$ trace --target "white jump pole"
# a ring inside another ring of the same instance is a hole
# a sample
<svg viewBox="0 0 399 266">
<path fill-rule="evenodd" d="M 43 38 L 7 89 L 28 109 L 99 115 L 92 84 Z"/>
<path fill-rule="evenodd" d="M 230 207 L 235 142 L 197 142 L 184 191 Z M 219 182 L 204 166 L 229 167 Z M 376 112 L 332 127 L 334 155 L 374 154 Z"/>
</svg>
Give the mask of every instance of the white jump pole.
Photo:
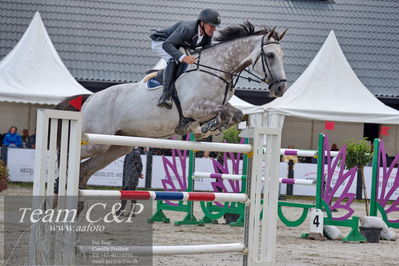
<svg viewBox="0 0 399 266">
<path fill-rule="evenodd" d="M 149 147 L 158 148 L 173 149 L 188 150 L 203 151 L 226 152 L 248 153 L 252 151 L 252 146 L 248 144 L 237 144 L 221 143 L 203 142 L 199 142 L 172 140 L 163 139 L 145 138 L 138 137 L 118 136 L 113 135 L 91 134 L 83 134 L 82 139 L 82 143 L 93 144 L 115 145 L 122 146 L 132 146 Z"/>
<path fill-rule="evenodd" d="M 146 255 L 150 256 L 152 255 L 156 256 L 169 255 L 179 255 L 202 254 L 222 253 L 233 252 L 243 252 L 245 249 L 245 245 L 241 243 L 229 243 L 225 244 L 219 244 L 197 245 L 173 246 L 121 246 L 120 249 L 124 252 L 128 252 L 133 255 Z M 99 246 L 78 246 L 78 250 L 84 253 L 93 253 L 102 251 Z M 112 247 L 118 249 L 117 245 L 116 247 Z"/>
</svg>

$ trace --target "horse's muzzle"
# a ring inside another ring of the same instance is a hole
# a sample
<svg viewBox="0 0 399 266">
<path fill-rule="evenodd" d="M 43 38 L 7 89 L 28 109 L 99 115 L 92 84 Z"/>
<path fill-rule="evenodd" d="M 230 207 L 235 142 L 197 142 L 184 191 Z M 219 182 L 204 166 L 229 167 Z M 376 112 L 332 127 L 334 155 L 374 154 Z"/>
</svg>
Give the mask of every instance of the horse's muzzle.
<svg viewBox="0 0 399 266">
<path fill-rule="evenodd" d="M 269 97 L 275 98 L 276 97 L 281 97 L 286 92 L 288 85 L 287 86 L 287 81 L 286 79 L 282 79 L 280 80 L 276 80 L 269 84 Z"/>
</svg>

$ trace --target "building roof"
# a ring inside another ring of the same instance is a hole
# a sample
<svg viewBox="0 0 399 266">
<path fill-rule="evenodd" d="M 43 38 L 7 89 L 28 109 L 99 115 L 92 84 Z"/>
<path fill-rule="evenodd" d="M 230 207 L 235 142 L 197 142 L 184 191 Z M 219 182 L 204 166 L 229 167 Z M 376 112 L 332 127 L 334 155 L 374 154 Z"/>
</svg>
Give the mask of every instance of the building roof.
<svg viewBox="0 0 399 266">
<path fill-rule="evenodd" d="M 65 64 L 75 78 L 81 81 L 112 82 L 125 82 L 141 80 L 144 72 L 149 69 L 157 62 L 157 58 L 151 54 L 149 35 L 151 29 L 160 29 L 170 25 L 179 20 L 190 20 L 195 19 L 200 10 L 206 7 L 216 8 L 221 13 L 223 26 L 233 25 L 249 20 L 257 26 L 276 26 L 280 30 L 288 26 L 289 32 L 282 44 L 286 55 L 285 66 L 288 80 L 292 84 L 311 62 L 330 31 L 334 30 L 345 55 L 358 77 L 372 93 L 379 97 L 399 97 L 399 21 L 396 16 L 399 12 L 399 1 L 391 0 L 336 0 L 332 1 L 310 0 L 195 0 L 191 1 L 177 0 L 158 0 L 154 1 L 134 0 L 98 0 L 94 1 L 62 0 L 47 1 L 43 0 L 2 0 L 0 12 L 0 58 L 4 57 L 19 40 L 36 11 L 40 11 L 42 18 L 56 49 Z M 241 83 L 241 88 L 259 90 L 256 84 Z"/>
</svg>

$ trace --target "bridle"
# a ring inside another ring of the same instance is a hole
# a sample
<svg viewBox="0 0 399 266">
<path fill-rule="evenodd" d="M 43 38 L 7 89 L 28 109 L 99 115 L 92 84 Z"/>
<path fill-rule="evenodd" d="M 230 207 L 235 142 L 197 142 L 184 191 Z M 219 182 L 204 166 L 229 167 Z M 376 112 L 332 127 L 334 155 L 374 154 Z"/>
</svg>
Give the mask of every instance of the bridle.
<svg viewBox="0 0 399 266">
<path fill-rule="evenodd" d="M 253 69 L 260 57 L 261 59 L 262 64 L 262 68 L 264 75 L 265 75 L 263 79 L 257 76 L 251 72 L 247 71 L 249 74 L 253 75 L 259 79 L 260 79 L 269 85 L 269 89 L 271 88 L 270 87 L 277 83 L 283 82 L 287 82 L 287 80 L 286 79 L 282 79 L 276 80 L 273 76 L 270 67 L 268 63 L 266 54 L 263 47 L 272 44 L 280 44 L 280 42 L 278 41 L 264 42 L 266 36 L 265 34 L 262 38 L 261 47 L 261 51 L 260 53 L 252 65 Z M 271 74 L 270 75 L 270 80 L 268 77 L 267 73 Z"/>
<path fill-rule="evenodd" d="M 264 74 L 264 78 L 262 78 L 247 69 L 242 70 L 244 71 L 256 78 L 256 79 L 249 77 L 245 77 L 241 76 L 242 71 L 238 74 L 231 72 L 226 71 L 206 65 L 200 63 L 202 49 L 200 50 L 195 50 L 198 54 L 197 58 L 197 62 L 194 64 L 198 67 L 186 71 L 186 73 L 194 71 L 200 71 L 214 76 L 220 79 L 226 83 L 226 86 L 223 103 L 224 104 L 227 97 L 228 91 L 233 89 L 237 83 L 240 78 L 248 80 L 250 82 L 262 83 L 263 81 L 269 85 L 269 90 L 274 84 L 282 82 L 287 82 L 287 79 L 282 79 L 276 80 L 273 76 L 268 62 L 267 61 L 266 54 L 263 47 L 272 44 L 280 44 L 280 42 L 278 41 L 264 42 L 266 35 L 262 36 L 261 48 L 261 52 L 257 57 L 252 65 L 253 70 L 256 64 L 260 57 L 262 64 L 262 69 Z M 199 68 L 201 67 L 205 68 L 226 74 L 230 75 L 230 81 L 227 81 L 223 76 L 215 74 L 210 71 Z M 270 73 L 270 78 L 268 78 L 268 73 Z M 234 77 L 236 79 L 234 82 Z M 208 46 L 208 48 L 212 46 Z"/>
</svg>

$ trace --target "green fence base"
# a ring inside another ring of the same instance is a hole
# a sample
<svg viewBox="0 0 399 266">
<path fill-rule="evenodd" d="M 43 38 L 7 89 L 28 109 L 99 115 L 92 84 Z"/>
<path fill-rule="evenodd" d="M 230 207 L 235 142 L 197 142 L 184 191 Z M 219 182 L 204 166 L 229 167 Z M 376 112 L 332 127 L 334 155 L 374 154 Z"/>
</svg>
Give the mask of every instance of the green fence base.
<svg viewBox="0 0 399 266">
<path fill-rule="evenodd" d="M 350 227 L 351 231 L 341 240 L 344 242 L 367 242 L 367 239 L 360 233 L 359 228 L 359 218 L 356 216 L 352 216 L 352 218 L 350 219 L 341 221 L 337 220 L 333 220 L 330 218 L 324 218 L 324 224 L 327 225 L 339 226 L 346 227 Z"/>
<path fill-rule="evenodd" d="M 237 227 L 241 227 L 244 226 L 244 219 L 245 205 L 241 203 L 233 202 L 225 202 L 224 206 L 222 207 L 216 205 L 212 202 L 200 202 L 201 208 L 204 214 L 204 217 L 200 220 L 206 223 L 211 223 L 216 224 L 218 223 L 217 219 L 222 218 L 226 213 L 239 214 L 240 216 L 238 220 L 229 224 L 231 226 Z"/>
<path fill-rule="evenodd" d="M 192 214 L 188 213 L 183 220 L 179 221 L 176 221 L 175 220 L 174 225 L 178 226 L 183 225 L 197 225 L 201 226 L 204 225 L 204 222 L 199 220 Z"/>
<path fill-rule="evenodd" d="M 300 203 L 282 202 L 278 202 L 278 215 L 280 219 L 286 226 L 291 227 L 296 227 L 300 225 L 306 220 L 309 209 L 316 207 L 314 206 L 316 205 Z M 297 220 L 293 221 L 287 219 L 284 215 L 282 211 L 282 207 L 286 207 L 303 208 L 303 210 L 301 215 Z"/>
<path fill-rule="evenodd" d="M 241 214 L 239 218 L 236 222 L 231 222 L 229 225 L 233 227 L 244 227 L 244 214 Z"/>
<path fill-rule="evenodd" d="M 324 225 L 329 225 L 345 227 L 349 227 L 352 229 L 351 230 L 348 235 L 343 238 L 343 242 L 365 242 L 368 240 L 360 233 L 359 228 L 359 219 L 357 216 L 353 216 L 349 219 L 345 220 L 335 220 L 333 219 L 331 211 L 328 204 L 323 200 L 321 201 L 324 210 L 326 211 L 327 217 L 324 218 Z"/>
<path fill-rule="evenodd" d="M 376 206 L 378 212 L 380 213 L 381 217 L 387 225 L 388 227 L 392 228 L 399 229 L 399 223 L 390 222 L 388 219 L 387 215 L 385 211 L 384 207 L 383 207 L 377 202 L 375 202 L 375 206 Z M 375 216 L 377 216 L 376 214 Z"/>
<path fill-rule="evenodd" d="M 200 221 L 194 216 L 192 205 L 193 207 L 193 202 L 187 202 L 179 201 L 177 206 L 173 206 L 166 203 L 162 201 L 157 201 L 157 209 L 153 216 L 148 220 L 149 223 L 160 222 L 166 223 L 170 223 L 170 219 L 165 215 L 163 211 L 167 210 L 171 211 L 184 212 L 188 214 L 180 221 L 175 221 L 174 224 L 177 225 L 202 225 L 205 223 Z"/>
<path fill-rule="evenodd" d="M 157 210 L 152 217 L 148 219 L 148 222 L 151 223 L 157 222 L 170 223 L 170 219 L 166 217 L 166 216 L 163 212 L 162 210 Z"/>
<path fill-rule="evenodd" d="M 216 219 L 212 219 L 206 216 L 204 216 L 200 221 L 204 222 L 202 223 L 211 224 L 218 224 L 218 220 Z"/>
</svg>

